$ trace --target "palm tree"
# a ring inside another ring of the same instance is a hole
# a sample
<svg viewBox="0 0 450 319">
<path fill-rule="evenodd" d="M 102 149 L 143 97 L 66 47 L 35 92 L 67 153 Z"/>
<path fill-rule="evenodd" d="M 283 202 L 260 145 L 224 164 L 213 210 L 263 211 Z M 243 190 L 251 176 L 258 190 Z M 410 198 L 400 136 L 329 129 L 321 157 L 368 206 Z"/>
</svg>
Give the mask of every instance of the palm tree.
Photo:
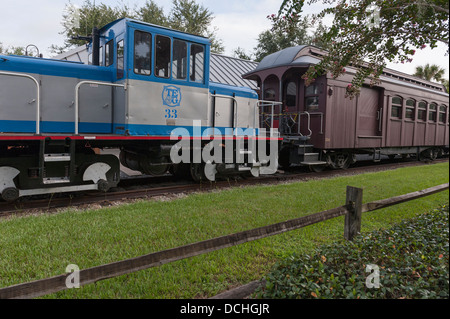
<svg viewBox="0 0 450 319">
<path fill-rule="evenodd" d="M 434 80 L 438 82 L 442 82 L 443 78 L 441 77 L 445 74 L 445 69 L 444 69 L 439 66 L 435 64 L 429 65 L 431 64 L 427 64 L 424 66 L 420 66 L 416 67 L 416 71 L 414 75 L 420 78 L 430 81 Z"/>
<path fill-rule="evenodd" d="M 449 91 L 449 79 L 444 79 L 441 81 L 444 86 L 445 86 L 447 94 Z"/>
</svg>

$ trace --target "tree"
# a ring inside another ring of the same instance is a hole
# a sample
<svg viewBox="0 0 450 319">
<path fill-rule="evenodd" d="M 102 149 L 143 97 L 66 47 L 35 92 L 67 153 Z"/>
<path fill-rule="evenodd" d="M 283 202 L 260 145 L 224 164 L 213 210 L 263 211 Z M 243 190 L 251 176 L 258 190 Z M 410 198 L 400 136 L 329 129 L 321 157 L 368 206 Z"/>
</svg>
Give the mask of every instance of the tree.
<svg viewBox="0 0 450 319">
<path fill-rule="evenodd" d="M 246 53 L 244 49 L 240 47 L 237 47 L 233 52 L 233 57 L 246 60 L 252 60 L 253 54 L 250 54 Z"/>
<path fill-rule="evenodd" d="M 95 5 L 91 0 L 85 0 L 81 8 L 77 8 L 69 2 L 63 15 L 62 25 L 64 29 L 61 33 L 66 37 L 65 42 L 63 46 L 52 45 L 51 50 L 55 53 L 62 53 L 70 47 L 74 45 L 83 45 L 86 41 L 73 38 L 79 36 L 85 37 L 90 35 L 94 27 L 101 27 L 111 22 L 121 18 L 135 18 L 142 21 L 175 29 L 185 32 L 207 37 L 212 41 L 212 51 L 219 53 L 223 52 L 224 48 L 221 41 L 217 39 L 215 29 L 211 29 L 211 23 L 214 17 L 212 13 L 206 8 L 196 3 L 195 0 L 172 0 L 172 9 L 169 15 L 165 15 L 162 7 L 158 6 L 154 0 L 147 0 L 142 7 L 133 9 L 122 3 L 114 8 L 103 3 Z"/>
<path fill-rule="evenodd" d="M 446 89 L 446 92 L 449 93 L 449 88 L 450 82 L 449 84 L 449 79 L 446 79 L 442 80 L 442 83 Z"/>
<path fill-rule="evenodd" d="M 195 0 L 172 0 L 173 7 L 169 15 L 169 26 L 174 29 L 189 33 L 206 37 L 211 40 L 211 51 L 217 53 L 221 53 L 225 50 L 221 40 L 218 40 L 216 34 L 217 29 L 215 28 L 211 29 L 211 23 L 214 18 L 213 13 L 203 6 L 204 5 L 197 4 Z"/>
<path fill-rule="evenodd" d="M 261 61 L 265 56 L 289 47 L 298 45 L 319 44 L 317 42 L 320 38 L 318 34 L 324 26 L 320 23 L 316 31 L 313 35 L 308 35 L 308 29 L 311 24 L 309 17 L 301 17 L 300 15 L 294 14 L 287 16 L 278 17 L 274 14 L 267 16 L 267 18 L 272 21 L 272 29 L 264 31 L 258 35 L 258 43 L 255 49 L 255 61 Z M 324 42 L 318 45 L 324 46 Z"/>
<path fill-rule="evenodd" d="M 329 6 L 313 17 L 320 19 L 329 14 L 334 16 L 333 25 L 327 28 L 321 37 L 323 41 L 330 44 L 327 49 L 328 54 L 318 65 L 310 67 L 303 77 L 307 85 L 328 71 L 335 78 L 344 73 L 346 65 L 354 67 L 357 71 L 351 83 L 347 88 L 347 95 L 351 98 L 359 94 L 360 88 L 367 79 L 371 85 L 379 84 L 379 78 L 382 73 L 387 61 L 405 63 L 411 62 L 416 51 L 425 47 L 436 48 L 439 42 L 449 46 L 449 3 L 445 0 L 321 0 Z M 289 16 L 302 12 L 305 0 L 283 0 L 277 19 L 281 21 L 283 16 Z M 320 0 L 309 0 L 310 5 Z"/>
<path fill-rule="evenodd" d="M 91 34 L 94 27 L 101 27 L 115 20 L 127 17 L 131 18 L 136 17 L 129 7 L 124 4 L 120 6 L 114 7 L 109 6 L 102 3 L 96 5 L 90 0 L 85 0 L 80 9 L 70 3 L 67 5 L 63 17 L 62 25 L 64 29 L 61 33 L 66 37 L 64 45 L 60 47 L 53 45 L 51 47 L 51 51 L 60 53 L 74 45 L 82 45 L 86 42 L 75 38 L 79 36 L 88 36 Z"/>
<path fill-rule="evenodd" d="M 431 64 L 427 64 L 424 66 L 420 66 L 416 67 L 416 71 L 413 75 L 429 81 L 430 81 L 434 80 L 438 82 L 442 82 L 444 80 L 442 77 L 445 73 L 445 69 L 444 69 L 439 66 L 435 64 L 429 65 Z"/>
<path fill-rule="evenodd" d="M 137 19 L 145 22 L 155 24 L 157 25 L 169 27 L 169 22 L 167 17 L 165 16 L 163 8 L 158 6 L 153 0 L 150 0 L 145 2 L 144 6 L 136 10 Z"/>
<path fill-rule="evenodd" d="M 24 47 L 17 46 L 17 47 L 12 46 L 12 47 L 5 48 L 1 42 L 0 43 L 0 55 L 25 55 L 25 51 L 26 51 Z M 33 56 L 30 52 L 29 56 Z"/>
</svg>

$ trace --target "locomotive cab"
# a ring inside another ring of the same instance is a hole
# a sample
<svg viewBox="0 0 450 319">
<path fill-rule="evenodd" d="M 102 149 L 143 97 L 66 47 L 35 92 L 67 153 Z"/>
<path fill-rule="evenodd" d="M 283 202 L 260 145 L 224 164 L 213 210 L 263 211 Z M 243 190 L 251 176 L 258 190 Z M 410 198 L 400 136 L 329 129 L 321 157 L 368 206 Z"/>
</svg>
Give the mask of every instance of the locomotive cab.
<svg viewBox="0 0 450 319">
<path fill-rule="evenodd" d="M 207 126 L 207 118 L 210 44 L 208 39 L 152 25 L 129 19 L 121 19 L 103 27 L 99 32 L 99 40 L 98 49 L 92 43 L 89 48 L 89 60 L 91 64 L 98 60 L 99 66 L 111 70 L 113 83 L 120 84 L 126 84 L 126 91 L 115 88 L 115 100 L 113 114 L 114 119 L 112 133 L 128 135 L 143 135 L 168 136 L 173 126 L 192 126 L 192 120 L 201 120 L 203 126 Z"/>
</svg>

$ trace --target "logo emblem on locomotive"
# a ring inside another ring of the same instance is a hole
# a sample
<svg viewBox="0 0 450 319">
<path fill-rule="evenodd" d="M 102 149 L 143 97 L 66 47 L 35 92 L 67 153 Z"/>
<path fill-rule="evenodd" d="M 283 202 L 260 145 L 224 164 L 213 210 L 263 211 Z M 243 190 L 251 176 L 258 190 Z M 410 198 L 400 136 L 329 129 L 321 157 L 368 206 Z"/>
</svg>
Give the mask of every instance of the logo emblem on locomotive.
<svg viewBox="0 0 450 319">
<path fill-rule="evenodd" d="M 163 104 L 167 106 L 172 107 L 180 106 L 181 99 L 182 97 L 180 88 L 176 87 L 172 85 L 168 85 L 170 86 L 165 86 L 163 90 L 162 95 Z"/>
</svg>

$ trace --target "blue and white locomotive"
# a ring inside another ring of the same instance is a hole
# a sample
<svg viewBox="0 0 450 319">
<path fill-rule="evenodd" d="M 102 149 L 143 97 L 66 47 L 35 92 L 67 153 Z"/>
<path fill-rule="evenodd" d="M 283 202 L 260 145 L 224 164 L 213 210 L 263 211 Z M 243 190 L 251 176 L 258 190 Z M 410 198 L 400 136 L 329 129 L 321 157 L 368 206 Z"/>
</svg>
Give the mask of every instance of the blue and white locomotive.
<svg viewBox="0 0 450 319">
<path fill-rule="evenodd" d="M 94 28 L 89 49 L 90 64 L 22 56 L 0 56 L 0 197 L 8 201 L 30 195 L 90 190 L 107 190 L 117 185 L 120 179 L 120 163 L 129 168 L 146 174 L 161 175 L 170 170 L 175 174 L 189 174 L 196 180 L 206 179 L 213 180 L 219 175 L 236 174 L 249 170 L 254 176 L 276 172 L 276 149 L 271 160 L 259 160 L 248 141 L 257 140 L 266 144 L 280 139 L 273 135 L 265 136 L 259 130 L 258 95 L 250 89 L 211 82 L 209 69 L 210 57 L 210 43 L 208 39 L 130 19 L 119 19 L 98 30 Z M 188 151 L 193 158 L 212 138 L 209 129 L 213 129 L 213 136 L 220 136 L 219 147 L 231 144 L 232 152 L 224 152 L 222 159 L 215 162 L 173 163 L 170 154 L 174 145 L 185 136 L 174 138 L 173 132 L 179 130 L 189 136 Z M 115 155 L 101 154 L 97 149 L 114 148 L 120 149 L 120 161 Z M 247 159 L 252 155 L 252 160 L 237 161 L 240 154 Z"/>
</svg>

